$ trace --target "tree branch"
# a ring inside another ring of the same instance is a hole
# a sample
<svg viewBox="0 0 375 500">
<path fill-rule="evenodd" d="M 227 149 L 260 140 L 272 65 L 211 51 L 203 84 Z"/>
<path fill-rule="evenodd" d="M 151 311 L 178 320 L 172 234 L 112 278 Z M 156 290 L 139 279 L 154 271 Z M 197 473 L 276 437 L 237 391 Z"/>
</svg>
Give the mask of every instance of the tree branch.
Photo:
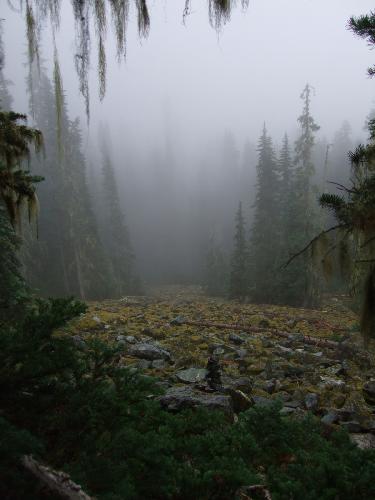
<svg viewBox="0 0 375 500">
<path fill-rule="evenodd" d="M 21 460 L 24 467 L 45 487 L 52 493 L 65 500 L 95 500 L 94 498 L 87 495 L 82 489 L 82 488 L 71 480 L 69 475 L 60 471 L 56 471 L 49 467 L 41 464 L 30 455 L 24 455 Z"/>
<path fill-rule="evenodd" d="M 306 251 L 323 235 L 338 229 L 346 227 L 346 226 L 342 224 L 338 224 L 338 225 L 332 227 L 320 233 L 315 237 L 302 249 L 298 252 L 292 255 L 288 260 L 282 267 L 281 265 L 281 269 L 285 269 L 294 259 L 301 255 Z"/>
</svg>

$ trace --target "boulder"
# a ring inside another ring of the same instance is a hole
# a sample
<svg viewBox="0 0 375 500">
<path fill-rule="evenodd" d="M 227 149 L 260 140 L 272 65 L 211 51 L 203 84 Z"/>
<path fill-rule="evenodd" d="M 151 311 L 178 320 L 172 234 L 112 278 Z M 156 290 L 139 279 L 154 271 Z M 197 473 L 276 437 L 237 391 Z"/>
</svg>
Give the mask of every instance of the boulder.
<svg viewBox="0 0 375 500">
<path fill-rule="evenodd" d="M 315 393 L 310 393 L 306 395 L 304 402 L 306 409 L 310 411 L 314 411 L 318 408 L 319 398 L 317 394 Z"/>
<path fill-rule="evenodd" d="M 341 427 L 346 429 L 349 433 L 361 433 L 363 430 L 362 425 L 357 421 L 353 421 L 344 422 L 340 422 L 340 425 Z"/>
<path fill-rule="evenodd" d="M 166 364 L 165 360 L 163 359 L 159 359 L 152 361 L 151 367 L 154 369 L 156 369 L 161 370 L 165 368 Z"/>
<path fill-rule="evenodd" d="M 363 433 L 357 433 L 355 434 L 351 434 L 350 437 L 351 441 L 355 444 L 361 449 L 374 449 L 375 447 L 375 437 L 373 434 Z"/>
<path fill-rule="evenodd" d="M 162 359 L 166 360 L 170 360 L 171 357 L 169 352 L 159 347 L 152 344 L 143 343 L 139 343 L 131 346 L 129 350 L 129 354 L 135 357 L 152 361 Z"/>
<path fill-rule="evenodd" d="M 370 380 L 363 385 L 363 390 L 362 390 L 365 401 L 370 405 L 375 405 L 375 380 Z"/>
<path fill-rule="evenodd" d="M 178 326 L 184 324 L 185 322 L 185 318 L 183 316 L 179 315 L 170 321 L 170 325 Z"/>
<path fill-rule="evenodd" d="M 254 401 L 251 396 L 246 395 L 245 393 L 238 389 L 228 388 L 225 392 L 231 397 L 233 409 L 235 413 L 239 413 L 245 411 L 254 406 Z"/>
<path fill-rule="evenodd" d="M 189 408 L 196 408 L 198 407 L 205 408 L 209 410 L 220 410 L 232 418 L 233 414 L 232 401 L 230 396 L 222 394 L 212 393 L 205 393 L 197 391 L 188 386 L 181 387 L 173 387 L 167 390 L 165 395 L 159 397 L 158 399 L 163 407 L 170 411 L 178 411 Z"/>
<path fill-rule="evenodd" d="M 80 350 L 86 350 L 87 348 L 87 346 L 85 340 L 79 335 L 74 335 L 72 338 L 72 340 L 75 346 Z"/>
<path fill-rule="evenodd" d="M 261 396 L 253 396 L 253 399 L 256 407 L 268 407 L 273 405 L 274 403 L 275 402 L 271 399 L 266 398 Z"/>
<path fill-rule="evenodd" d="M 196 383 L 201 382 L 205 379 L 208 372 L 205 368 L 196 368 L 192 367 L 184 370 L 182 370 L 176 373 L 176 376 L 179 381 L 186 383 Z"/>
<path fill-rule="evenodd" d="M 234 343 L 234 344 L 239 345 L 243 344 L 245 341 L 242 337 L 234 333 L 231 333 L 229 336 L 229 340 Z"/>
</svg>

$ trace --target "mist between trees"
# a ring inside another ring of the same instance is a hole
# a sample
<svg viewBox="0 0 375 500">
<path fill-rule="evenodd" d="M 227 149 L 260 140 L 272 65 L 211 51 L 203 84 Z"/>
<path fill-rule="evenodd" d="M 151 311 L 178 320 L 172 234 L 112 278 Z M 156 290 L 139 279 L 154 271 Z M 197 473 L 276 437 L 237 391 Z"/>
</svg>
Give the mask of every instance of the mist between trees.
<svg viewBox="0 0 375 500">
<path fill-rule="evenodd" d="M 34 126 L 43 133 L 44 155 L 30 154 L 29 162 L 31 174 L 45 178 L 36 188 L 41 209 L 37 221 L 31 225 L 23 223 L 21 257 L 27 282 L 46 296 L 75 296 L 85 299 L 96 299 L 143 293 L 148 284 L 199 284 L 207 294 L 252 301 L 315 306 L 325 291 L 351 291 L 359 286 L 360 278 L 340 275 L 335 255 L 327 250 L 343 237 L 340 233 L 328 236 L 284 267 L 289 258 L 304 248 L 315 235 L 333 225 L 334 217 L 319 207 L 319 196 L 324 193 L 335 193 L 337 187 L 329 181 L 349 186 L 352 173 L 348 154 L 367 133 L 356 126 L 353 137 L 350 122 L 345 121 L 335 134 L 320 127 L 319 102 L 323 89 L 315 88 L 308 82 L 297 91 L 289 108 L 296 110 L 294 119 L 273 116 L 266 108 L 267 121 L 255 134 L 253 123 L 245 138 L 229 127 L 214 125 L 212 133 L 200 134 L 199 115 L 195 116 L 198 132 L 187 134 L 192 122 L 190 114 L 181 128 L 173 99 L 165 98 L 156 136 L 150 142 L 146 122 L 144 136 L 129 134 L 129 126 L 122 132 L 113 111 L 90 124 L 88 136 L 85 122 L 75 117 L 76 110 L 68 105 L 64 84 L 70 75 L 61 70 L 58 37 L 61 15 L 66 17 L 66 9 L 52 2 L 47 9 L 42 2 L 28 2 L 25 10 L 20 12 L 26 19 L 28 50 L 26 57 L 28 111 Z M 125 53 L 129 10 L 126 2 L 120 2 L 123 11 L 110 10 L 105 14 L 105 3 L 85 4 L 74 2 L 73 17 L 76 27 L 74 59 L 87 116 L 89 112 L 89 75 L 91 48 L 90 40 L 98 39 L 97 63 L 100 100 L 105 94 L 109 61 L 104 42 L 110 18 L 123 20 L 114 26 L 117 55 Z M 234 2 L 209 2 L 209 21 L 218 32 L 230 18 Z M 135 2 L 139 34 L 146 37 L 154 19 L 158 30 L 158 13 L 145 2 Z M 2 49 L 1 100 L 3 110 L 12 109 L 12 83 L 7 78 L 7 64 L 11 58 Z M 42 23 L 49 17 L 52 29 L 53 71 L 43 59 Z M 187 1 L 181 20 L 194 23 L 194 6 Z M 245 9 L 249 2 L 237 2 Z M 336 276 L 328 282 L 322 276 Z M 354 250 L 349 242 L 347 254 Z"/>
<path fill-rule="evenodd" d="M 319 208 L 318 195 L 336 188 L 326 182 L 331 179 L 346 185 L 350 176 L 350 164 L 346 153 L 354 146 L 349 122 L 345 122 L 330 141 L 316 138 L 318 127 L 312 114 L 316 98 L 309 83 L 295 99 L 300 102 L 301 114 L 297 118 L 295 135 L 272 138 L 265 124 L 258 137 L 239 145 L 229 129 L 204 144 L 192 156 L 180 151 L 175 140 L 170 110 L 165 107 L 164 140 L 159 148 L 140 157 L 129 146 L 120 159 L 115 156 L 107 127 L 103 122 L 98 133 L 97 154 L 83 155 L 80 121 L 69 119 L 64 97 L 61 108 L 61 130 L 57 131 L 56 104 L 53 85 L 42 68 L 40 73 L 35 69 L 30 100 L 36 127 L 42 131 L 45 145 L 44 155 L 31 155 L 30 170 L 45 178 L 37 190 L 41 210 L 38 219 L 38 238 L 35 225 L 23 224 L 22 259 L 28 282 L 45 295 L 68 296 L 73 294 L 84 299 L 119 297 L 126 294 L 142 293 L 142 284 L 201 284 L 209 294 L 260 301 L 311 305 L 322 280 L 315 282 L 308 254 L 299 258 L 286 269 L 280 269 L 288 258 L 331 222 L 329 216 Z M 4 108 L 11 107 L 11 97 L 5 76 L 2 75 L 1 97 Z"/>
</svg>

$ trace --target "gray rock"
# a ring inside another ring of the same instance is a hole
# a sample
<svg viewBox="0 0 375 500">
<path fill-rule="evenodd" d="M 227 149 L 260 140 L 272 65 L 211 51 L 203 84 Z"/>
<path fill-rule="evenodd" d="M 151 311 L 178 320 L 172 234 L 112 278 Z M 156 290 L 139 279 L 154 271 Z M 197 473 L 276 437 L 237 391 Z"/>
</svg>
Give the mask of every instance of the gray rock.
<svg viewBox="0 0 375 500">
<path fill-rule="evenodd" d="M 235 413 L 239 413 L 245 411 L 254 406 L 254 401 L 251 396 L 246 395 L 245 393 L 237 389 L 230 388 L 225 392 L 231 397 L 233 409 Z"/>
<path fill-rule="evenodd" d="M 78 349 L 82 350 L 86 350 L 87 348 L 86 342 L 84 340 L 80 335 L 75 335 L 71 337 L 74 344 Z"/>
<path fill-rule="evenodd" d="M 125 341 L 132 344 L 136 343 L 136 338 L 133 336 L 130 335 L 125 337 Z"/>
<path fill-rule="evenodd" d="M 285 408 L 286 407 L 295 409 L 300 407 L 301 405 L 302 404 L 298 401 L 292 400 L 284 403 Z"/>
<path fill-rule="evenodd" d="M 360 423 L 356 421 L 350 421 L 346 422 L 340 422 L 340 426 L 344 428 L 350 433 L 360 433 L 364 430 L 363 429 Z"/>
<path fill-rule="evenodd" d="M 291 357 L 294 353 L 293 349 L 286 347 L 285 347 L 281 345 L 277 345 L 277 354 L 282 357 L 287 359 L 291 358 Z"/>
<path fill-rule="evenodd" d="M 321 358 L 323 356 L 323 352 L 319 351 L 321 352 L 315 352 L 311 354 L 313 356 L 317 358 Z"/>
<path fill-rule="evenodd" d="M 322 423 L 327 425 L 331 425 L 338 422 L 339 418 L 338 414 L 334 411 L 330 411 L 325 415 L 322 417 L 321 421 Z"/>
<path fill-rule="evenodd" d="M 224 354 L 225 354 L 225 349 L 221 347 L 217 347 L 213 352 L 213 356 L 220 356 Z"/>
<path fill-rule="evenodd" d="M 190 386 L 186 386 L 182 387 L 173 387 L 167 390 L 166 394 L 158 398 L 158 399 L 163 407 L 170 411 L 177 411 L 189 408 L 194 408 L 201 407 L 210 410 L 220 410 L 227 414 L 229 417 L 233 418 L 232 400 L 231 400 L 230 396 L 216 393 L 206 393 L 195 391 Z"/>
<path fill-rule="evenodd" d="M 366 420 L 362 422 L 362 425 L 364 429 L 364 431 L 369 432 L 375 433 L 375 420 Z"/>
<path fill-rule="evenodd" d="M 165 368 L 166 364 L 165 360 L 161 359 L 156 360 L 152 361 L 152 363 L 151 367 L 155 369 L 160 369 L 158 370 Z"/>
<path fill-rule="evenodd" d="M 296 412 L 296 409 L 292 407 L 289 407 L 285 406 L 280 410 L 280 414 L 286 416 L 293 414 Z"/>
<path fill-rule="evenodd" d="M 320 378 L 321 380 L 321 384 L 320 384 L 323 388 L 332 389 L 336 388 L 339 389 L 344 389 L 346 385 L 344 381 L 340 379 L 336 379 L 328 377 L 321 376 Z"/>
<path fill-rule="evenodd" d="M 224 375 L 222 378 L 222 382 L 225 389 L 234 388 L 232 389 L 237 389 L 243 392 L 248 395 L 251 394 L 253 388 L 254 382 L 250 377 L 248 377 L 232 378 Z"/>
<path fill-rule="evenodd" d="M 256 407 L 268 407 L 275 403 L 274 402 L 272 399 L 265 398 L 261 396 L 253 396 L 253 399 Z"/>
<path fill-rule="evenodd" d="M 205 368 L 196 368 L 192 367 L 178 372 L 176 374 L 177 379 L 185 383 L 194 383 L 201 382 L 205 379 L 208 372 Z"/>
<path fill-rule="evenodd" d="M 229 340 L 234 343 L 234 344 L 239 345 L 243 344 L 245 341 L 243 338 L 238 335 L 234 333 L 231 333 L 229 336 Z"/>
<path fill-rule="evenodd" d="M 139 343 L 131 346 L 129 350 L 129 354 L 136 357 L 152 361 L 161 359 L 168 360 L 171 358 L 170 353 L 160 347 L 151 344 L 143 343 Z"/>
<path fill-rule="evenodd" d="M 123 335 L 119 335 L 116 337 L 116 341 L 119 342 L 124 342 L 125 340 L 125 336 Z"/>
<path fill-rule="evenodd" d="M 236 349 L 235 355 L 236 359 L 242 360 L 246 357 L 248 353 L 247 349 L 238 349 L 237 351 Z"/>
<path fill-rule="evenodd" d="M 370 405 L 375 405 L 375 380 L 370 380 L 363 385 L 363 395 L 366 402 Z"/>
<path fill-rule="evenodd" d="M 270 339 L 264 338 L 261 339 L 262 347 L 265 348 L 270 348 L 274 347 L 274 341 L 273 343 Z"/>
<path fill-rule="evenodd" d="M 145 359 L 142 359 L 138 361 L 136 367 L 141 370 L 149 369 L 151 366 L 152 362 Z"/>
<path fill-rule="evenodd" d="M 179 315 L 170 321 L 170 325 L 174 326 L 178 326 L 184 324 L 185 322 L 185 318 L 183 316 Z"/>
<path fill-rule="evenodd" d="M 374 449 L 375 447 L 375 436 L 372 434 L 367 434 L 355 433 L 357 434 L 350 435 L 350 437 L 351 441 L 355 444 L 361 449 Z"/>
<path fill-rule="evenodd" d="M 304 372 L 305 372 L 305 368 L 302 368 L 302 366 L 294 366 L 290 365 L 286 367 L 285 366 L 284 371 L 285 377 L 299 377 L 303 376 Z"/>
<path fill-rule="evenodd" d="M 267 380 L 264 387 L 264 390 L 270 394 L 272 394 L 280 389 L 281 385 L 280 381 L 277 379 L 270 379 L 272 380 Z"/>
<path fill-rule="evenodd" d="M 318 407 L 319 398 L 317 394 L 315 393 L 310 393 L 306 395 L 304 402 L 306 409 L 310 411 L 315 411 Z"/>
</svg>

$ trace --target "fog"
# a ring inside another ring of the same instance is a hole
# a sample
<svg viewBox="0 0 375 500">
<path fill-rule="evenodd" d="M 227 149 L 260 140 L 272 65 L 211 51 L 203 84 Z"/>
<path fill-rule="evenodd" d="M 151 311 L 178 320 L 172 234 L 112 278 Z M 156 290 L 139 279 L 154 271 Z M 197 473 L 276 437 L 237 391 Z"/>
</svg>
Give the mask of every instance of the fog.
<svg viewBox="0 0 375 500">
<path fill-rule="evenodd" d="M 257 146 L 264 124 L 278 154 L 284 134 L 288 133 L 292 152 L 299 128 L 297 118 L 301 115 L 303 104 L 300 95 L 307 82 L 312 86 L 311 113 L 320 128 L 315 139 L 314 161 L 317 181 L 321 186 L 327 144 L 337 144 L 337 132 L 346 120 L 351 126 L 351 141 L 332 151 L 331 163 L 348 169 L 344 154 L 355 144 L 366 139 L 365 120 L 374 106 L 374 82 L 367 77 L 366 70 L 373 62 L 373 53 L 345 27 L 350 16 L 366 13 L 374 7 L 371 0 L 251 0 L 248 10 L 234 9 L 230 21 L 218 33 L 209 26 L 206 2 L 193 1 L 191 14 L 182 22 L 183 1 L 164 0 L 149 2 L 151 25 L 149 36 L 144 40 L 138 37 L 136 13 L 131 11 L 127 37 L 127 58 L 119 64 L 116 57 L 115 39 L 109 30 L 107 36 L 107 87 L 104 101 L 99 101 L 94 40 L 90 74 L 90 122 L 86 120 L 84 104 L 74 66 L 75 32 L 70 1 L 63 1 L 60 31 L 55 34 L 69 118 L 80 117 L 88 182 L 95 201 L 95 187 L 100 181 L 104 135 L 115 172 L 119 196 L 135 255 L 139 272 L 144 282 L 199 282 L 210 238 L 214 235 L 226 256 L 232 250 L 235 212 L 241 199 L 250 232 L 256 185 Z M 29 114 L 29 103 L 26 87 L 27 44 L 23 17 L 2 1 L 3 35 L 6 56 L 4 76 L 13 82 L 9 89 L 13 96 L 15 110 Z M 52 36 L 49 29 L 41 33 L 42 57 L 47 76 L 52 78 L 53 64 Z"/>
</svg>

